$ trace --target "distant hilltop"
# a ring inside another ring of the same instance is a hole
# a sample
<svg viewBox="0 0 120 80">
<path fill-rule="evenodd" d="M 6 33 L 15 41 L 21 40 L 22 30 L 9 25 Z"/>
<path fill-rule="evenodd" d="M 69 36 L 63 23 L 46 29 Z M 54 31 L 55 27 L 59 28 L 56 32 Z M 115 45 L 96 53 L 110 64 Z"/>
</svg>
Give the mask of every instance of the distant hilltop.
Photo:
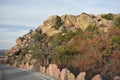
<svg viewBox="0 0 120 80">
<path fill-rule="evenodd" d="M 97 76 L 101 79 L 94 79 L 97 80 L 113 80 L 114 76 L 119 76 L 120 72 L 120 14 L 111 14 L 113 13 L 105 14 L 101 14 L 96 16 L 92 14 L 82 13 L 82 14 L 75 16 L 77 15 L 70 15 L 66 14 L 61 16 L 55 15 L 51 16 L 42 23 L 37 29 L 33 30 L 31 30 L 23 36 L 16 39 L 16 45 L 11 48 L 7 51 L 6 52 L 5 60 L 7 64 L 17 67 L 20 67 L 25 69 L 29 69 L 45 73 L 47 73 L 52 76 L 55 76 L 62 79 L 63 80 L 70 80 L 70 76 L 74 80 L 73 78 L 79 78 L 75 80 L 80 80 L 82 74 L 79 75 L 79 73 L 83 72 L 84 76 L 82 76 L 82 80 L 91 80 L 95 75 L 100 74 Z M 51 69 L 54 69 L 59 72 L 56 72 Z M 69 76 L 65 75 L 69 72 Z M 64 79 L 63 76 L 67 78 Z M 68 70 L 65 69 L 67 68 Z M 66 71 L 68 72 L 63 72 Z"/>
<path fill-rule="evenodd" d="M 0 50 L 0 56 L 4 56 L 6 51 L 8 50 Z"/>
</svg>

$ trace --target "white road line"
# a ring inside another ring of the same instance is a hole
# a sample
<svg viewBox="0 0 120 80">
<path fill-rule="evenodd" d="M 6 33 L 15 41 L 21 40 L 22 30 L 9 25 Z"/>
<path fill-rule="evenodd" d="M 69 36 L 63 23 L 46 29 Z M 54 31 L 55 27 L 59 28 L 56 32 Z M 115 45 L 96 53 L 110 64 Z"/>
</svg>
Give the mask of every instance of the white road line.
<svg viewBox="0 0 120 80">
<path fill-rule="evenodd" d="M 40 76 L 34 73 L 27 71 L 30 73 L 34 75 L 43 79 L 43 80 L 47 80 L 43 77 L 40 77 Z"/>
<path fill-rule="evenodd" d="M 35 73 L 27 70 L 26 69 L 16 68 L 18 70 L 25 71 L 30 73 L 34 75 L 43 79 L 43 80 L 47 80 L 45 78 L 41 77 Z"/>
<path fill-rule="evenodd" d="M 39 76 L 45 77 L 42 79 L 47 80 L 45 78 L 52 80 L 55 80 L 53 78 L 49 77 L 39 73 L 40 72 L 34 72 L 36 73 L 26 70 L 27 69 L 15 68 L 18 70 L 26 71 L 35 75 L 36 75 L 36 76 L 42 78 Z M 39 75 L 37 75 L 37 74 L 38 74 Z"/>
<path fill-rule="evenodd" d="M 53 78 L 49 77 L 39 73 L 40 72 L 35 72 L 38 74 L 44 77 L 49 79 L 54 80 Z"/>
</svg>

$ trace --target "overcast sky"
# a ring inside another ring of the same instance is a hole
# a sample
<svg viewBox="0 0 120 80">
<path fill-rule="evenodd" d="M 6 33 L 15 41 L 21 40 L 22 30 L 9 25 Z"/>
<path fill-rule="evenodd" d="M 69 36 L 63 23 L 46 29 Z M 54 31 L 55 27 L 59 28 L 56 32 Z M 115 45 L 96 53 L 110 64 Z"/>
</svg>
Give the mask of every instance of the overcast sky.
<svg viewBox="0 0 120 80">
<path fill-rule="evenodd" d="M 107 13 L 120 13 L 120 0 L 0 0 L 0 49 L 8 49 L 14 45 L 15 45 L 15 41 L 17 37 L 21 36 L 26 33 L 29 32 L 30 29 L 34 29 L 41 25 L 43 21 L 51 15 L 56 15 L 71 14 L 78 15 L 82 13 L 83 12 L 96 14 Z"/>
</svg>

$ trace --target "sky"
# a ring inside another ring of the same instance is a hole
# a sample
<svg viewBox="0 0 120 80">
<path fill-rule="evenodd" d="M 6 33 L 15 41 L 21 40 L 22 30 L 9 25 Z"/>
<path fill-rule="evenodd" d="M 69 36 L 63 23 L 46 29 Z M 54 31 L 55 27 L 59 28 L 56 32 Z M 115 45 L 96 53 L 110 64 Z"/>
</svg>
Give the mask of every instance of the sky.
<svg viewBox="0 0 120 80">
<path fill-rule="evenodd" d="M 49 16 L 54 15 L 59 15 L 68 14 L 79 15 L 83 12 L 95 14 L 95 15 L 103 13 L 116 13 L 116 14 L 120 13 L 120 0 L 0 0 L 0 50 L 3 49 L 8 49 L 15 45 L 16 43 L 16 38 L 20 37 L 28 32 L 29 32 L 30 29 L 34 29 L 38 27 L 40 25 L 42 25 L 43 21 L 47 19 Z"/>
</svg>

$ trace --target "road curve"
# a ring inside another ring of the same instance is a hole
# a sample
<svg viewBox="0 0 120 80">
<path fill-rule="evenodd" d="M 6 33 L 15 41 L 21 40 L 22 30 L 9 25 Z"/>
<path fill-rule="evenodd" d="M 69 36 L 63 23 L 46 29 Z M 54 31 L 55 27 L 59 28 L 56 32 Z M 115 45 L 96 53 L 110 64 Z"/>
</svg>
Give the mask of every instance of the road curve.
<svg viewBox="0 0 120 80">
<path fill-rule="evenodd" d="M 0 64 L 0 70 L 2 73 L 2 80 L 59 80 L 61 79 L 57 79 L 49 76 L 45 74 L 40 73 L 28 70 L 20 69 L 21 68 L 16 68 L 8 66 L 6 66 L 2 64 Z"/>
</svg>

